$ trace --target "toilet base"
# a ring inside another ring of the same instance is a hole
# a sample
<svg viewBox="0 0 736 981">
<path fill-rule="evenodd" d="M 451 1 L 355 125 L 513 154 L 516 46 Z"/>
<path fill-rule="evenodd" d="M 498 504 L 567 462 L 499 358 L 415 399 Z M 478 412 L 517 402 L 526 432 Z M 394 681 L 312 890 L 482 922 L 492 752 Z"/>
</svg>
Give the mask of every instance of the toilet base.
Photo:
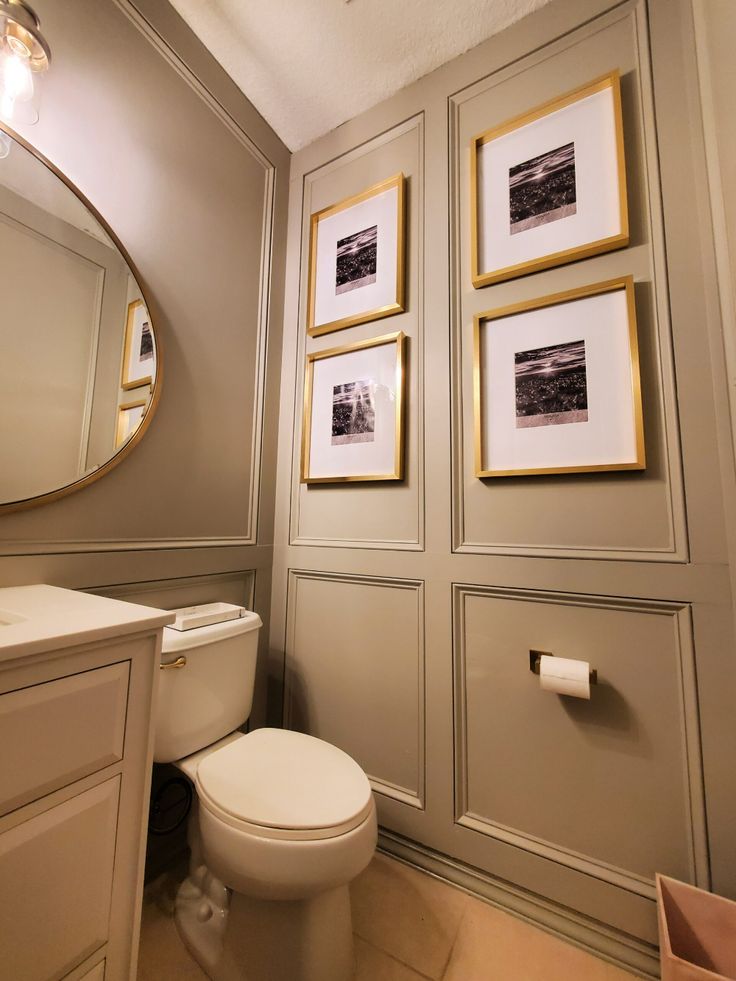
<svg viewBox="0 0 736 981">
<path fill-rule="evenodd" d="M 230 899 L 227 888 L 202 865 L 195 869 L 191 867 L 189 877 L 182 882 L 175 899 L 174 917 L 180 935 L 189 953 L 211 979 L 218 981 L 221 975 L 217 973 L 218 963 L 222 960 L 223 940 L 228 918 Z"/>
<path fill-rule="evenodd" d="M 347 886 L 341 886 L 305 900 L 291 901 L 255 899 L 231 892 L 202 865 L 192 870 L 180 888 L 176 898 L 175 921 L 186 947 L 212 981 L 350 981 L 353 976 L 353 951 L 349 893 Z"/>
</svg>

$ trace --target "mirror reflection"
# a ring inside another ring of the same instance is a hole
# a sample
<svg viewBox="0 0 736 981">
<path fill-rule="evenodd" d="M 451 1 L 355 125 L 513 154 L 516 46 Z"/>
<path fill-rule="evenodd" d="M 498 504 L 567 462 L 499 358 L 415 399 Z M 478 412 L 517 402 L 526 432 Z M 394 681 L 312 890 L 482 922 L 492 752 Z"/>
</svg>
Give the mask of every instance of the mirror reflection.
<svg viewBox="0 0 736 981">
<path fill-rule="evenodd" d="M 0 287 L 0 396 L 2 408 L 0 439 L 0 507 L 81 485 L 108 470 L 117 456 L 130 447 L 151 409 L 157 374 L 157 342 L 140 287 L 114 241 L 82 200 L 42 160 L 13 140 L 8 154 L 0 160 Z"/>
</svg>

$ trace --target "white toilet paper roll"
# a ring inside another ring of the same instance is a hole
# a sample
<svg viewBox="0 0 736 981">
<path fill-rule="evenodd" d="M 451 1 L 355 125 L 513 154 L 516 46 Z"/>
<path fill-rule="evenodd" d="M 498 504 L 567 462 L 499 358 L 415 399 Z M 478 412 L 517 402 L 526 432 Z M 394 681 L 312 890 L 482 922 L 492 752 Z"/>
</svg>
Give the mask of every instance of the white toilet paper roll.
<svg viewBox="0 0 736 981">
<path fill-rule="evenodd" d="M 577 660 L 546 655 L 542 655 L 540 659 L 540 683 L 543 690 L 552 691 L 562 695 L 566 695 L 590 700 L 590 668 L 588 662 Z"/>
</svg>

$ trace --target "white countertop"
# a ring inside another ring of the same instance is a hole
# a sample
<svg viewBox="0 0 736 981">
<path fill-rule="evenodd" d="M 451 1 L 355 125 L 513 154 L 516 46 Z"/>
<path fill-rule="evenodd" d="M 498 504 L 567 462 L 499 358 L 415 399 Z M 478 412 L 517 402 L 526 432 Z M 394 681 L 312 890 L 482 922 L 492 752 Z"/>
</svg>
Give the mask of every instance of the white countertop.
<svg viewBox="0 0 736 981">
<path fill-rule="evenodd" d="M 171 612 L 48 585 L 38 585 L 0 588 L 0 662 L 31 656 L 47 651 L 64 648 L 157 628 L 174 621 L 175 615 Z"/>
</svg>

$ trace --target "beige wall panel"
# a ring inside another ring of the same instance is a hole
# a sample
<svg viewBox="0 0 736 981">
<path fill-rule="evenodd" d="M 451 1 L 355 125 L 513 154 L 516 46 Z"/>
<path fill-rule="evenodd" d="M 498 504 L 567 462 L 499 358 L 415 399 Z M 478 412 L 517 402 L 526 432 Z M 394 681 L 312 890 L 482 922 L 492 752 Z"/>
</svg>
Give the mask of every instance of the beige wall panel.
<svg viewBox="0 0 736 981">
<path fill-rule="evenodd" d="M 301 439 L 301 409 L 296 416 L 292 521 L 293 542 L 344 545 L 354 542 L 364 545 L 420 548 L 423 536 L 423 456 L 421 450 L 422 412 L 423 314 L 420 283 L 423 260 L 423 116 L 401 125 L 308 175 L 304 183 L 301 300 L 299 307 L 297 381 L 300 394 L 304 381 L 305 354 L 347 344 L 401 330 L 407 335 L 405 443 L 405 478 L 402 482 L 308 485 L 299 483 Z M 306 336 L 306 308 L 310 215 L 401 171 L 406 176 L 406 312 L 379 320 L 312 338 Z"/>
<path fill-rule="evenodd" d="M 288 637 L 285 683 L 285 725 L 321 737 L 345 750 L 365 769 L 379 793 L 421 808 L 424 794 L 424 684 L 423 583 L 414 581 L 344 577 L 291 571 L 289 580 Z"/>
<path fill-rule="evenodd" d="M 224 602 L 252 607 L 255 577 L 255 573 L 249 570 L 237 573 L 172 579 L 141 583 L 132 583 L 121 586 L 95 588 L 89 591 L 116 599 L 161 609 L 174 609 L 203 603 Z"/>
<path fill-rule="evenodd" d="M 456 481 L 459 512 L 455 517 L 455 544 L 462 550 L 571 554 L 667 560 L 685 557 L 684 513 L 679 478 L 676 413 L 672 380 L 667 300 L 652 285 L 655 267 L 663 258 L 654 136 L 649 113 L 650 87 L 642 4 L 637 1 L 599 19 L 560 42 L 452 97 L 458 202 L 454 214 L 459 282 L 456 298 L 461 341 L 463 441 L 458 448 Z M 473 474 L 472 322 L 475 313 L 627 274 L 635 276 L 642 379 L 647 465 L 646 472 L 478 479 Z M 469 144 L 475 135 L 615 68 L 621 71 L 631 238 L 630 248 L 475 291 L 470 284 Z"/>
<path fill-rule="evenodd" d="M 733 41 L 736 36 L 736 7 L 731 0 L 692 0 L 698 45 L 698 66 L 701 83 L 705 133 L 719 274 L 722 312 L 724 323 L 724 346 L 726 351 L 733 427 L 736 432 L 736 318 L 736 184 L 732 178 L 736 168 L 736 125 L 733 114 L 733 107 L 736 96 L 736 64 L 733 57 Z"/>
<path fill-rule="evenodd" d="M 706 885 L 708 881 L 695 682 L 689 612 L 682 605 L 651 604 L 548 594 L 533 595 L 457 586 L 458 822 L 646 895 L 651 895 L 654 871 Z M 530 648 L 589 662 L 599 673 L 589 701 L 545 692 L 529 667 Z"/>
<path fill-rule="evenodd" d="M 46 85 L 40 122 L 26 136 L 80 187 L 108 221 L 132 256 L 150 300 L 154 322 L 163 347 L 164 391 L 156 418 L 142 443 L 115 471 L 82 492 L 36 510 L 3 517 L 3 539 L 65 541 L 248 538 L 255 537 L 267 306 L 266 283 L 270 272 L 274 167 L 288 164 L 288 152 L 273 139 L 271 161 L 255 148 L 233 117 L 228 116 L 169 52 L 165 58 L 116 3 L 74 0 L 61 6 L 51 0 L 42 0 L 36 6 L 54 50 L 54 67 Z"/>
<path fill-rule="evenodd" d="M 719 303 L 711 195 L 703 143 L 703 128 L 693 32 L 691 0 L 672 3 L 650 0 L 651 48 L 654 73 L 663 204 L 667 220 L 667 261 L 680 410 L 685 486 L 688 505 L 688 531 L 693 562 L 728 562 L 727 539 L 733 549 L 736 524 L 736 493 L 732 436 L 729 425 L 722 331 L 724 326 Z"/>
</svg>

